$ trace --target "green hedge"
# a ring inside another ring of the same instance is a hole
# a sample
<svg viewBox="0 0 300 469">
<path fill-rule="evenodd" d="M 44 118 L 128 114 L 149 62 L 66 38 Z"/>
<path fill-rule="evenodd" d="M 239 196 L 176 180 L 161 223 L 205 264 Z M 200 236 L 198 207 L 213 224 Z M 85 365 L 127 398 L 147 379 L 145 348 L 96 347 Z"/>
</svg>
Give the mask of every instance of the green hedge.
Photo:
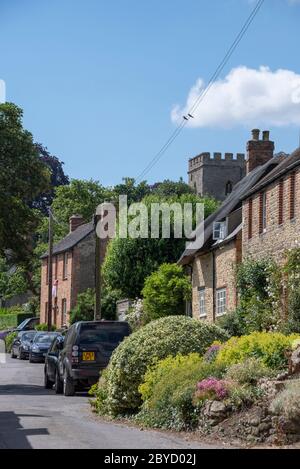
<svg viewBox="0 0 300 469">
<path fill-rule="evenodd" d="M 19 325 L 25 320 L 33 317 L 33 314 L 31 313 L 26 313 L 22 312 L 18 314 L 17 315 L 17 325 Z"/>
<path fill-rule="evenodd" d="M 5 315 L 0 315 L 0 330 L 15 327 L 17 326 L 17 315 L 15 314 L 3 314 Z"/>
</svg>

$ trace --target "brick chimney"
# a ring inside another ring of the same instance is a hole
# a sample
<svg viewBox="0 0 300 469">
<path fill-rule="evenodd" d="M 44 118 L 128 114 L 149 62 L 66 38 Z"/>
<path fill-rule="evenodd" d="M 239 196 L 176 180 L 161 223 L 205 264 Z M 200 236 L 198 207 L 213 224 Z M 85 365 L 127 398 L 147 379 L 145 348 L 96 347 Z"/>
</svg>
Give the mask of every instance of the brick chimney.
<svg viewBox="0 0 300 469">
<path fill-rule="evenodd" d="M 71 216 L 69 220 L 69 229 L 70 233 L 74 232 L 77 228 L 83 224 L 84 224 L 84 220 L 82 216 L 77 214 L 72 216 Z"/>
<path fill-rule="evenodd" d="M 270 141 L 270 131 L 263 131 L 262 136 L 262 140 L 260 140 L 260 130 L 255 128 L 252 132 L 252 140 L 248 141 L 247 148 L 247 174 L 257 167 L 264 164 L 271 159 L 274 155 L 274 150 L 275 146 L 273 141 Z"/>
</svg>

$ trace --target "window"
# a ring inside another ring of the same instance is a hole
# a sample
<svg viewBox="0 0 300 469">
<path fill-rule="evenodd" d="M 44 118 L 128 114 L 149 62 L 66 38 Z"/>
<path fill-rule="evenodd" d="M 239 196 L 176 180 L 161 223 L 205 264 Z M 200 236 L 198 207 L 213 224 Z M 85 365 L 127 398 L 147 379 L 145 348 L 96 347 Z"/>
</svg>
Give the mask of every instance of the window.
<svg viewBox="0 0 300 469">
<path fill-rule="evenodd" d="M 213 227 L 213 240 L 221 240 L 225 239 L 227 230 L 227 223 L 225 222 L 214 222 Z"/>
<path fill-rule="evenodd" d="M 66 325 L 67 323 L 67 301 L 64 297 L 64 299 L 62 299 L 62 326 Z"/>
<path fill-rule="evenodd" d="M 223 289 L 218 289 L 216 293 L 216 304 L 217 310 L 216 312 L 217 316 L 221 316 L 225 314 L 226 312 L 226 301 L 227 303 L 226 296 L 226 288 L 221 288 Z"/>
<path fill-rule="evenodd" d="M 289 194 L 290 198 L 290 207 L 289 214 L 290 220 L 294 219 L 295 217 L 295 193 L 296 175 L 294 171 L 290 176 L 290 190 Z"/>
<path fill-rule="evenodd" d="M 205 297 L 205 288 L 198 288 L 198 294 L 199 308 L 199 312 L 200 318 L 202 318 L 206 317 Z"/>
<path fill-rule="evenodd" d="M 55 256 L 55 279 L 59 278 L 58 277 L 58 256 Z"/>
<path fill-rule="evenodd" d="M 228 181 L 226 184 L 225 191 L 225 195 L 229 195 L 232 191 L 233 189 L 233 185 L 231 181 Z"/>
<path fill-rule="evenodd" d="M 251 239 L 252 237 L 253 218 L 253 201 L 251 197 L 248 202 L 248 239 Z"/>
<path fill-rule="evenodd" d="M 278 188 L 278 224 L 281 225 L 283 224 L 283 203 L 284 185 L 284 181 L 282 180 L 280 180 Z"/>
<path fill-rule="evenodd" d="M 259 200 L 259 230 L 260 234 L 264 233 L 266 231 L 267 221 L 267 197 L 266 192 L 262 192 L 264 193 L 260 193 Z"/>
<path fill-rule="evenodd" d="M 67 279 L 68 277 L 68 252 L 65 252 L 63 256 L 64 256 L 63 259 L 63 279 Z"/>
</svg>

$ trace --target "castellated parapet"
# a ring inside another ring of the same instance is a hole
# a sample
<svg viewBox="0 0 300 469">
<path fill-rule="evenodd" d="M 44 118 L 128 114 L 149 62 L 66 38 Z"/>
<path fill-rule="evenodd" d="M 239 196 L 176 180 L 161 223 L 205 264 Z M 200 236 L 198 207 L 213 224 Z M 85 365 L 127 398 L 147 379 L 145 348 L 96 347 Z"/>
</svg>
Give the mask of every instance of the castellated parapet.
<svg viewBox="0 0 300 469">
<path fill-rule="evenodd" d="M 212 196 L 221 201 L 223 201 L 233 188 L 246 174 L 246 159 L 245 154 L 239 153 L 235 155 L 232 153 L 225 153 L 223 156 L 222 153 L 207 153 L 202 153 L 193 158 L 189 159 L 189 168 L 188 173 L 190 186 L 193 187 L 200 196 L 208 195 Z"/>
</svg>

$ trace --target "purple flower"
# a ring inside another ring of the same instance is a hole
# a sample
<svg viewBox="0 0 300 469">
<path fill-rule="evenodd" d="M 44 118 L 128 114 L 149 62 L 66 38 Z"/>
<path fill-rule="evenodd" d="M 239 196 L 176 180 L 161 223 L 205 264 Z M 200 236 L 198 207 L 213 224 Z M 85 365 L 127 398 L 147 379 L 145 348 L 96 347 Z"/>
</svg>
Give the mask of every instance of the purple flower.
<svg viewBox="0 0 300 469">
<path fill-rule="evenodd" d="M 207 398 L 212 397 L 221 400 L 228 396 L 228 384 L 225 380 L 221 380 L 213 377 L 208 378 L 203 380 L 197 384 L 197 391 L 196 396 L 201 399 L 206 397 Z"/>
<path fill-rule="evenodd" d="M 216 344 L 211 346 L 210 346 L 206 352 L 204 356 L 205 361 L 210 362 L 214 361 L 221 347 L 221 345 Z"/>
</svg>

